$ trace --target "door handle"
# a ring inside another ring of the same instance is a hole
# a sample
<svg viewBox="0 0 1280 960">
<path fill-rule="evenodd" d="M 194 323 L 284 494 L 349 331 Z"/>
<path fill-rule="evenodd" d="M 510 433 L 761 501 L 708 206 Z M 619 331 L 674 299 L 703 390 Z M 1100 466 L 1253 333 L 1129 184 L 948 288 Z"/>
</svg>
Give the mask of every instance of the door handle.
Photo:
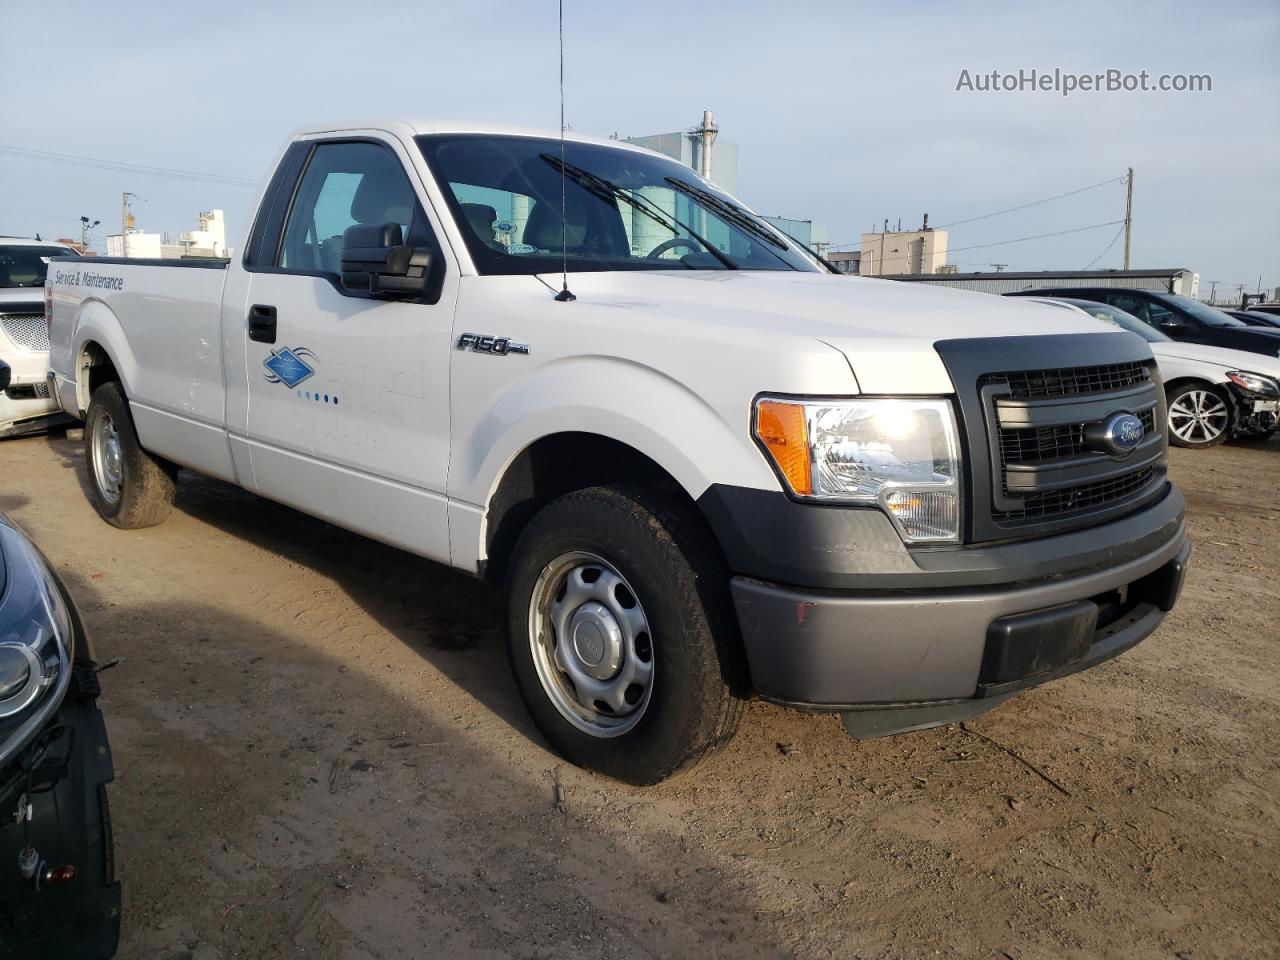
<svg viewBox="0 0 1280 960">
<path fill-rule="evenodd" d="M 248 336 L 250 340 L 263 343 L 272 344 L 276 342 L 277 325 L 277 312 L 275 306 L 263 305 L 254 305 L 250 308 L 248 320 Z"/>
</svg>

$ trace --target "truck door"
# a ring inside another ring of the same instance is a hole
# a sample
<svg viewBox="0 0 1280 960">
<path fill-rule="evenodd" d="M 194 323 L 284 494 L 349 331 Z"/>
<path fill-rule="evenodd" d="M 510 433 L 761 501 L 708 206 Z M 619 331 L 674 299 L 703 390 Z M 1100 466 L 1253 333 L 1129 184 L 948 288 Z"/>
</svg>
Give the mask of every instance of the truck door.
<svg viewBox="0 0 1280 960">
<path fill-rule="evenodd" d="M 250 266 L 243 330 L 247 387 L 246 438 L 256 491 L 368 536 L 441 560 L 449 559 L 445 493 L 449 435 L 448 375 L 456 270 L 446 268 L 443 291 L 436 303 L 376 299 L 344 288 L 340 278 L 342 231 L 354 224 L 399 224 L 406 243 L 444 255 L 409 174 L 400 144 L 371 138 L 317 141 L 310 149 L 268 263 Z"/>
</svg>

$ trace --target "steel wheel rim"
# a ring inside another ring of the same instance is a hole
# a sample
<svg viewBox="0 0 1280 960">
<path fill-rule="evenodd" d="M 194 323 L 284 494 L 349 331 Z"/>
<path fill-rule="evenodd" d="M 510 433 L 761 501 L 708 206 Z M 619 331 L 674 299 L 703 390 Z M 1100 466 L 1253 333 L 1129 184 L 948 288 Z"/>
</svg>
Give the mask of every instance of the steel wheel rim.
<svg viewBox="0 0 1280 960">
<path fill-rule="evenodd" d="M 1188 443 L 1204 443 L 1215 440 L 1225 432 L 1230 416 L 1226 403 L 1216 394 L 1207 390 L 1199 389 L 1188 391 L 1177 398 L 1169 407 L 1168 418 L 1170 431 L 1178 438 Z"/>
<path fill-rule="evenodd" d="M 110 415 L 102 412 L 95 421 L 90 448 L 93 471 L 96 484 L 101 495 L 109 503 L 114 504 L 120 501 L 120 492 L 123 481 L 123 456 L 118 432 Z"/>
<path fill-rule="evenodd" d="M 544 692 L 560 714 L 582 733 L 601 738 L 617 737 L 633 729 L 645 713 L 651 699 L 655 676 L 652 631 L 636 591 L 613 565 L 591 553 L 576 551 L 558 556 L 544 567 L 532 591 L 529 609 L 528 635 L 535 668 Z"/>
</svg>

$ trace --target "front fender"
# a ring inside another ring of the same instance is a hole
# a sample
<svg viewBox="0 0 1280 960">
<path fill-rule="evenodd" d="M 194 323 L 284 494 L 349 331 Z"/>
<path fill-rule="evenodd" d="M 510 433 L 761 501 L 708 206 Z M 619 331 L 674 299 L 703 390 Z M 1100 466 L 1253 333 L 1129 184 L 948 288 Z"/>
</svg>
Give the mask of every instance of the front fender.
<svg viewBox="0 0 1280 960">
<path fill-rule="evenodd" d="M 449 496 L 477 506 L 487 505 L 508 466 L 520 452 L 544 436 L 567 432 L 599 434 L 626 444 L 660 465 L 695 499 L 716 481 L 776 491 L 779 484 L 749 437 L 749 399 L 734 411 L 720 410 L 682 384 L 648 366 L 616 357 L 579 356 L 550 362 L 510 385 L 497 399 L 469 435 L 458 439 L 449 476 Z"/>
</svg>

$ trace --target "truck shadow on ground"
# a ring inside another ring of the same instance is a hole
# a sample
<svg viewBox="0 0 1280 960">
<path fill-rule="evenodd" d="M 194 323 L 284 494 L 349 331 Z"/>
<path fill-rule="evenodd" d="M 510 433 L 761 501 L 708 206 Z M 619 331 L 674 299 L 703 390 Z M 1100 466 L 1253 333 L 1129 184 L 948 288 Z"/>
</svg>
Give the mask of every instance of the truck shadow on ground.
<svg viewBox="0 0 1280 960">
<path fill-rule="evenodd" d="M 121 661 L 102 675 L 103 700 L 118 776 L 111 790 L 119 871 L 126 895 L 120 956 L 495 957 L 499 956 L 656 957 L 695 955 L 781 956 L 783 951 L 732 878 L 661 830 L 635 836 L 609 818 L 597 819 L 586 796 L 571 790 L 559 803 L 551 784 L 506 763 L 434 705 L 417 708 L 391 696 L 374 671 L 356 669 L 299 638 L 271 631 L 221 604 L 128 603 L 128 569 L 117 569 L 115 590 L 71 574 L 67 579 L 96 643 L 99 662 Z M 195 490 L 185 498 L 216 518 L 222 515 Z"/>
<path fill-rule="evenodd" d="M 231 485 L 184 470 L 179 473 L 175 509 L 230 536 L 316 572 L 331 581 L 380 626 L 435 667 L 523 735 L 545 747 L 545 743 L 530 720 L 511 677 L 503 634 L 503 600 L 499 592 L 482 582 L 453 569 L 347 531 Z M 55 433 L 48 438 L 50 447 L 75 474 L 87 497 L 90 482 L 82 444 Z"/>
</svg>

